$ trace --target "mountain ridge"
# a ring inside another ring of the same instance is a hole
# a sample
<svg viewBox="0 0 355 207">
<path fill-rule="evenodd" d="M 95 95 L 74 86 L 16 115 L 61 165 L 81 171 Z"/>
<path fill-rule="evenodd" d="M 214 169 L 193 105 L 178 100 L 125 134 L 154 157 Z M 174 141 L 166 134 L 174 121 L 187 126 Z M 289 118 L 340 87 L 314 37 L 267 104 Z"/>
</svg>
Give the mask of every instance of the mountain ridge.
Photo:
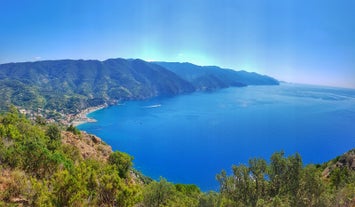
<svg viewBox="0 0 355 207">
<path fill-rule="evenodd" d="M 69 114 L 77 114 L 90 107 L 115 104 L 119 102 L 134 100 L 141 100 L 161 96 L 171 96 L 198 91 L 210 91 L 230 87 L 241 87 L 249 85 L 277 85 L 278 81 L 272 78 L 253 73 L 225 70 L 215 66 L 204 67 L 191 64 L 185 66 L 187 72 L 175 71 L 170 67 L 164 67 L 164 65 L 136 59 L 111 58 L 103 61 L 95 60 L 73 60 L 69 59 L 59 60 L 45 60 L 41 61 L 0 64 L 0 93 L 3 97 L 0 101 L 0 105 L 4 111 L 5 106 L 14 105 L 24 109 L 36 111 L 41 114 L 51 114 L 48 118 L 58 119 Z M 206 69 L 207 73 L 201 73 L 197 69 Z M 187 73 L 195 77 L 191 79 L 186 77 Z M 185 67 L 179 63 L 178 68 Z"/>
<path fill-rule="evenodd" d="M 253 72 L 249 72 L 242 70 L 238 71 L 231 69 L 227 68 L 223 68 L 216 66 L 201 66 L 186 62 L 182 63 L 176 62 L 153 62 L 164 67 L 173 72 L 177 74 L 182 78 L 192 83 L 197 89 L 204 90 L 213 90 L 217 88 L 232 87 L 237 87 L 251 85 L 279 85 L 279 82 L 275 79 L 271 77 Z M 210 84 L 214 81 L 212 84 L 215 88 L 204 87 L 206 84 L 206 79 Z"/>
</svg>

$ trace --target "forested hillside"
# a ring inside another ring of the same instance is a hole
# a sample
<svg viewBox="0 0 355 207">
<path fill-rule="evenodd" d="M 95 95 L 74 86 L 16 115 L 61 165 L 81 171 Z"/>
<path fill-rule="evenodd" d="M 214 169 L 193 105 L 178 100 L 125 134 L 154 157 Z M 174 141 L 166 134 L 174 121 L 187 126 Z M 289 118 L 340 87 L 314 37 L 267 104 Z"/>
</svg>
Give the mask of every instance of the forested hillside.
<svg viewBox="0 0 355 207">
<path fill-rule="evenodd" d="M 48 118 L 53 118 L 57 120 L 64 117 L 69 114 L 76 114 L 87 108 L 106 104 L 107 105 L 129 100 L 140 100 L 160 96 L 172 96 L 180 94 L 203 90 L 214 90 L 233 86 L 238 87 L 253 84 L 273 85 L 279 83 L 274 79 L 253 73 L 242 72 L 238 72 L 230 70 L 225 70 L 215 67 L 207 68 L 203 67 L 200 71 L 198 77 L 193 79 L 186 78 L 186 76 L 195 76 L 196 71 L 191 69 L 191 64 L 183 64 L 179 65 L 179 70 L 173 70 L 165 68 L 162 64 L 157 64 L 137 59 L 109 59 L 104 61 L 90 60 L 61 60 L 0 64 L 0 109 L 4 110 L 8 106 L 12 104 L 19 107 L 44 115 Z"/>
<path fill-rule="evenodd" d="M 114 103 L 119 101 L 136 99 L 135 100 L 150 98 L 157 96 L 168 96 L 195 91 L 194 89 L 188 82 L 183 80 L 173 73 L 157 65 L 148 63 L 140 60 L 110 59 L 102 62 L 94 60 L 68 60 L 48 61 L 17 63 L 12 63 L 0 65 L 0 93 L 3 97 L 0 101 L 0 106 L 5 106 L 11 104 L 29 109 L 38 110 L 38 108 L 53 111 L 61 112 L 65 114 L 76 113 L 83 109 L 93 106 L 97 106 L 106 103 Z"/>
<path fill-rule="evenodd" d="M 251 85 L 278 85 L 279 83 L 276 79 L 267 76 L 249 72 L 243 71 L 237 71 L 230 69 L 225 69 L 215 66 L 200 66 L 189 63 L 167 62 L 154 62 L 157 64 L 166 68 L 171 71 L 175 73 L 185 80 L 188 81 L 198 90 L 206 91 L 207 90 L 214 90 L 220 88 L 224 88 L 233 86 L 236 87 Z"/>
<path fill-rule="evenodd" d="M 355 206 L 355 166 L 351 163 L 355 163 L 355 150 L 353 149 L 345 154 L 321 165 L 317 164 L 303 165 L 301 156 L 297 154 L 286 157 L 284 152 L 277 152 L 272 155 L 268 163 L 266 160 L 259 158 L 250 159 L 247 165 L 232 166 L 232 173 L 230 176 L 224 170 L 216 176 L 220 184 L 220 190 L 221 196 L 227 199 L 231 206 L 293 206 L 297 207 L 308 206 Z"/>
<path fill-rule="evenodd" d="M 112 152 L 111 147 L 107 145 L 97 137 L 81 132 L 72 126 L 66 127 L 55 124 L 47 124 L 45 119 L 39 117 L 35 120 L 28 120 L 13 107 L 9 111 L 0 116 L 0 206 L 139 206 L 143 207 L 160 206 L 212 207 L 223 206 L 229 207 L 238 206 L 355 206 L 355 149 L 324 164 L 304 166 L 301 156 L 297 154 L 286 157 L 283 152 L 275 152 L 269 161 L 262 159 L 251 159 L 247 165 L 233 166 L 231 175 L 225 171 L 220 172 L 216 177 L 220 184 L 220 192 L 201 192 L 197 186 L 192 184 L 173 184 L 162 178 L 156 182 L 133 169 L 131 156 L 122 152 Z"/>
<path fill-rule="evenodd" d="M 0 116 L 0 206 L 134 206 L 160 206 L 167 204 L 175 206 L 198 206 L 199 198 L 202 194 L 196 186 L 180 184 L 175 185 L 162 179 L 158 182 L 146 177 L 132 168 L 132 156 L 122 152 L 112 152 L 111 147 L 102 142 L 99 138 L 79 131 L 71 126 L 67 128 L 53 124 L 46 124 L 44 120 L 39 118 L 35 122 L 27 119 L 12 108 L 10 112 Z"/>
</svg>

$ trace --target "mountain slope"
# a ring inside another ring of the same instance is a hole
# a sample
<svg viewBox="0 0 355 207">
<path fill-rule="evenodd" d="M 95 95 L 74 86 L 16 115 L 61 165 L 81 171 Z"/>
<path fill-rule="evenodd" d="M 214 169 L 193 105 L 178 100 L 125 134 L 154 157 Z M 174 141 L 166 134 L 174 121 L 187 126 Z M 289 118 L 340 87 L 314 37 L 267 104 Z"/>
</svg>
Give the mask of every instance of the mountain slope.
<svg viewBox="0 0 355 207">
<path fill-rule="evenodd" d="M 167 70 L 160 66 L 139 60 L 111 59 L 102 62 L 94 60 L 69 60 L 47 61 L 19 63 L 13 63 L 0 65 L 0 78 L 1 94 L 4 98 L 0 104 L 3 105 L 10 103 L 21 106 L 29 106 L 33 108 L 43 108 L 60 111 L 74 113 L 85 108 L 102 104 L 106 102 L 137 99 L 144 99 L 157 96 L 166 96 L 195 91 L 193 87 L 189 82 L 182 79 L 172 72 Z"/>
<path fill-rule="evenodd" d="M 206 67 L 198 66 L 188 63 L 170 63 L 162 62 L 152 63 L 137 59 L 123 59 L 119 58 L 102 61 L 94 60 L 59 60 L 17 63 L 1 64 L 0 69 L 0 109 L 4 109 L 11 104 L 43 114 L 51 113 L 47 118 L 59 119 L 68 114 L 76 114 L 82 110 L 90 107 L 130 100 L 140 100 L 160 96 L 170 96 L 197 91 L 206 91 L 229 87 L 239 87 L 249 85 L 274 85 L 279 83 L 274 79 L 254 73 L 222 69 L 218 67 Z"/>
<path fill-rule="evenodd" d="M 41 121 L 31 121 L 19 113 L 13 106 L 8 113 L 0 115 L 0 206 L 140 206 L 144 207 L 158 206 L 162 203 L 167 203 L 171 206 L 189 206 L 193 207 L 214 206 L 219 202 L 223 206 L 347 206 L 355 206 L 355 169 L 353 165 L 355 158 L 355 148 L 348 152 L 322 165 L 303 165 L 301 156 L 297 154 L 286 157 L 283 152 L 277 152 L 272 155 L 269 162 L 261 158 L 254 158 L 249 160 L 249 164 L 232 165 L 233 174 L 229 175 L 224 170 L 216 176 L 220 184 L 219 192 L 202 193 L 197 186 L 192 184 L 172 184 L 163 179 L 155 182 L 133 169 L 132 157 L 125 153 L 117 151 L 113 152 L 110 146 L 106 144 L 98 137 L 79 131 L 75 128 L 62 126 Z"/>
<path fill-rule="evenodd" d="M 267 76 L 249 72 L 243 71 L 237 71 L 230 69 L 223 69 L 219 67 L 215 66 L 200 66 L 189 63 L 167 62 L 154 62 L 157 64 L 162 66 L 175 73 L 185 80 L 189 81 L 194 85 L 197 90 L 212 90 L 218 88 L 223 88 L 233 86 L 259 85 L 277 85 L 280 83 L 275 79 Z"/>
</svg>

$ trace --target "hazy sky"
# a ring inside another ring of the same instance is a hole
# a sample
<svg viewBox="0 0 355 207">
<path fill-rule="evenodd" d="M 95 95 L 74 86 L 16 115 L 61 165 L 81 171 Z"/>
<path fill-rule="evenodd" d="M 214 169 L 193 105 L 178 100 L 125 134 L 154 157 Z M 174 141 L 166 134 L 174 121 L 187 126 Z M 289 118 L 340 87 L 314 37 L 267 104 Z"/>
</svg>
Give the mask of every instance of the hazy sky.
<svg viewBox="0 0 355 207">
<path fill-rule="evenodd" d="M 280 80 L 294 82 L 351 87 L 355 89 L 355 0 L 349 0 L 36 0 L 0 0 L 0 63 L 54 59 L 97 59 L 101 60 L 119 57 L 169 61 L 190 62 L 202 65 L 215 65 L 232 68 L 238 70 L 242 69 L 270 75 Z"/>
</svg>

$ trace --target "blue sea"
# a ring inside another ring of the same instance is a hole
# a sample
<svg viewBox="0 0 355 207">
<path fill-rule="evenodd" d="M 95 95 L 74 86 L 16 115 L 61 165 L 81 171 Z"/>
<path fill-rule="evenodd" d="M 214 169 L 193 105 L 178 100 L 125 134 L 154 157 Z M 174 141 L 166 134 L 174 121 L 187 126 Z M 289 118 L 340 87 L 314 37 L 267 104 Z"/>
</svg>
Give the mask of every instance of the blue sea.
<svg viewBox="0 0 355 207">
<path fill-rule="evenodd" d="M 175 183 L 190 183 L 197 184 L 203 191 L 218 190 L 219 186 L 214 176 L 223 169 L 230 173 L 232 164 L 247 164 L 249 159 L 254 157 L 263 158 L 268 161 L 272 153 L 283 150 L 288 156 L 297 152 L 301 154 L 304 164 L 311 163 L 323 163 L 355 147 L 355 90 L 315 86 L 291 84 L 283 84 L 279 86 L 251 86 L 239 88 L 231 88 L 210 92 L 200 92 L 172 97 L 158 98 L 142 101 L 130 101 L 89 114 L 89 117 L 96 119 L 97 123 L 87 123 L 79 126 L 80 129 L 99 136 L 115 150 L 126 152 L 134 157 L 134 167 L 150 177 L 157 179 L 161 176 Z"/>
</svg>

